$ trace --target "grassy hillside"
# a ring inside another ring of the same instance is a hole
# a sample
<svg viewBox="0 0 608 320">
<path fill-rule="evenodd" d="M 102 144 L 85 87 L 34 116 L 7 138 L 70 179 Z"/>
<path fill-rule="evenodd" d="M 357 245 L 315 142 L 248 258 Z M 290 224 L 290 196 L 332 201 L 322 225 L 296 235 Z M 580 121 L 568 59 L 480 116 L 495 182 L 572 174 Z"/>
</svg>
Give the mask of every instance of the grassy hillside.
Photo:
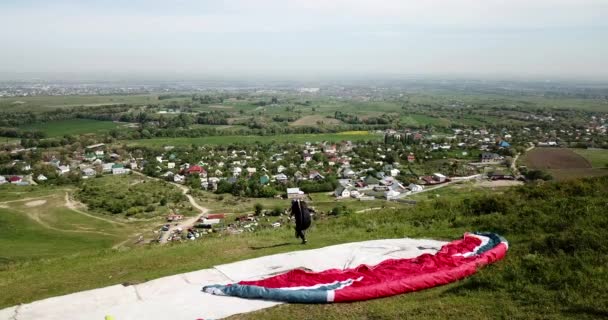
<svg viewBox="0 0 608 320">
<path fill-rule="evenodd" d="M 436 198 L 410 208 L 350 214 L 345 216 L 323 217 L 315 222 L 310 233 L 310 242 L 306 249 L 346 242 L 397 237 L 423 237 L 449 240 L 460 237 L 464 231 L 481 230 L 499 232 L 510 241 L 510 250 L 506 259 L 485 269 L 468 279 L 446 286 L 412 294 L 365 302 L 334 305 L 287 305 L 240 316 L 235 319 L 282 319 L 286 318 L 309 319 L 396 319 L 407 318 L 432 319 L 460 318 L 475 319 L 501 318 L 582 319 L 608 316 L 608 255 L 608 241 L 605 236 L 608 220 L 605 210 L 608 193 L 608 177 L 589 180 L 562 182 L 520 187 L 495 195 L 484 194 L 454 199 Z M 281 252 L 303 249 L 292 237 L 292 232 L 286 227 L 233 236 L 206 239 L 202 241 L 172 246 L 142 248 L 119 251 L 108 250 L 27 264 L 17 263 L 5 266 L 0 272 L 0 291 L 12 293 L 0 296 L 0 307 L 76 291 L 125 282 L 136 283 L 167 275 L 206 268 L 218 264 Z"/>
<path fill-rule="evenodd" d="M 0 199 L 0 261 L 0 270 L 8 264 L 71 255 L 78 253 L 92 252 L 111 247 L 125 240 L 131 236 L 131 226 L 108 219 L 96 218 L 68 208 L 65 203 L 65 194 L 67 190 L 54 190 L 43 188 L 28 194 L 28 198 L 23 197 L 19 189 L 12 186 L 1 186 L 0 191 L 4 195 Z"/>
</svg>

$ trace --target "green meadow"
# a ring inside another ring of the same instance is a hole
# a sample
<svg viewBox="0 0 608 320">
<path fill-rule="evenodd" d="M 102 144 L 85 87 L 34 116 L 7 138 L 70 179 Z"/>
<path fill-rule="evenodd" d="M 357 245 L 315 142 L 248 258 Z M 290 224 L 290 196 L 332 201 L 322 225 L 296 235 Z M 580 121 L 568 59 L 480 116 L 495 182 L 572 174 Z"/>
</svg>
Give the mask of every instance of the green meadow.
<svg viewBox="0 0 608 320">
<path fill-rule="evenodd" d="M 66 135 L 75 135 L 106 132 L 121 126 L 120 124 L 109 121 L 101 121 L 85 119 L 70 119 L 72 120 L 67 120 L 44 122 L 23 126 L 19 129 L 45 132 L 48 137 L 60 137 Z"/>
</svg>

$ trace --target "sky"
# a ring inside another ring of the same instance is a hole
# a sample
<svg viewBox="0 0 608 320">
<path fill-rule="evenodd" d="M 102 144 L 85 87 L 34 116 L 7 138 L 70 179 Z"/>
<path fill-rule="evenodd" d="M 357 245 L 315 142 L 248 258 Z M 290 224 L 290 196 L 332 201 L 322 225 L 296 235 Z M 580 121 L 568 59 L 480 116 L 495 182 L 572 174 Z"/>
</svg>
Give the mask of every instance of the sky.
<svg viewBox="0 0 608 320">
<path fill-rule="evenodd" d="M 358 77 L 385 75 L 403 76 L 519 78 L 568 78 L 608 80 L 608 0 L 212 0 L 0 0 L 0 78 L 17 77 L 21 75 L 50 74 L 73 76 L 96 75 L 110 79 L 127 75 L 135 77 L 227 77 L 244 78 L 248 77 L 309 78 L 333 76 Z"/>
</svg>

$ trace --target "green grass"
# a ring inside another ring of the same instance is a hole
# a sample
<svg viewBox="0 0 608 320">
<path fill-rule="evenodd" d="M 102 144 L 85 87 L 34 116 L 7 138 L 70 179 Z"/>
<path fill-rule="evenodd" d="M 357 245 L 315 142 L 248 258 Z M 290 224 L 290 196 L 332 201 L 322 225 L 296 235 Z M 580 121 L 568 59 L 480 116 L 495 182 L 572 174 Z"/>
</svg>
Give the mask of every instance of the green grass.
<svg viewBox="0 0 608 320">
<path fill-rule="evenodd" d="M 20 129 L 27 130 L 35 130 L 44 132 L 49 137 L 60 137 L 66 135 L 75 135 L 106 132 L 112 129 L 120 127 L 120 124 L 109 121 L 102 121 L 83 119 L 74 119 L 70 120 L 44 122 L 20 127 Z"/>
<path fill-rule="evenodd" d="M 52 191 L 43 189 L 39 194 L 33 193 L 28 195 L 28 199 L 15 193 L 7 192 L 13 198 L 0 202 L 0 265 L 0 269 L 4 264 L 46 258 L 50 258 L 92 252 L 111 247 L 115 244 L 129 238 L 131 232 L 126 225 L 98 219 L 76 212 L 65 207 L 64 200 L 65 191 L 59 190 Z M 27 206 L 32 201 L 46 201 L 41 206 Z"/>
<path fill-rule="evenodd" d="M 127 104 L 143 105 L 148 104 L 167 104 L 171 102 L 189 100 L 191 99 L 180 98 L 174 99 L 158 100 L 158 95 L 154 94 L 147 94 L 145 95 L 97 95 L 83 96 L 79 95 L 71 96 L 44 96 L 22 97 L 0 98 L 0 110 L 4 111 L 11 110 L 17 110 L 22 111 L 27 110 L 34 111 L 55 108 L 78 106 L 95 106 L 104 105 Z"/>
<path fill-rule="evenodd" d="M 201 145 L 211 145 L 246 144 L 257 144 L 282 143 L 289 142 L 296 143 L 313 142 L 330 141 L 335 142 L 348 140 L 353 141 L 381 140 L 383 136 L 372 134 L 361 134 L 337 133 L 335 134 L 294 134 L 275 136 L 216 136 L 189 138 L 185 137 L 181 138 L 158 138 L 139 140 L 135 140 L 123 141 L 129 146 L 161 147 L 168 145 L 176 146 Z"/>
<path fill-rule="evenodd" d="M 570 149 L 573 151 L 587 159 L 591 164 L 593 168 L 608 168 L 608 150 L 604 149 Z"/>
</svg>

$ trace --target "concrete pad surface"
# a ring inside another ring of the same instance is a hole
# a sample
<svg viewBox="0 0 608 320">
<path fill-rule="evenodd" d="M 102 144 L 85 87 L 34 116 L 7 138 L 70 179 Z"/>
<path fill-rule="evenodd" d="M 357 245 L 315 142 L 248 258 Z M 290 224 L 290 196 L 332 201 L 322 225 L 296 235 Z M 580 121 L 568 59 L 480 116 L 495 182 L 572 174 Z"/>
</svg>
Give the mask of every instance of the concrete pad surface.
<svg viewBox="0 0 608 320">
<path fill-rule="evenodd" d="M 106 315 L 111 315 L 117 320 L 140 320 L 183 319 L 187 320 L 206 319 L 217 319 L 271 307 L 280 303 L 274 302 L 213 295 L 202 292 L 202 286 L 214 284 L 225 284 L 245 280 L 265 278 L 297 268 L 305 268 L 316 271 L 351 268 L 361 264 L 373 265 L 390 258 L 410 258 L 426 253 L 436 253 L 446 242 L 432 240 L 406 239 L 376 240 L 343 244 L 316 249 L 277 254 L 218 266 L 213 268 L 165 277 L 132 286 L 117 285 L 50 298 L 0 310 L 0 320 L 103 320 Z"/>
</svg>

